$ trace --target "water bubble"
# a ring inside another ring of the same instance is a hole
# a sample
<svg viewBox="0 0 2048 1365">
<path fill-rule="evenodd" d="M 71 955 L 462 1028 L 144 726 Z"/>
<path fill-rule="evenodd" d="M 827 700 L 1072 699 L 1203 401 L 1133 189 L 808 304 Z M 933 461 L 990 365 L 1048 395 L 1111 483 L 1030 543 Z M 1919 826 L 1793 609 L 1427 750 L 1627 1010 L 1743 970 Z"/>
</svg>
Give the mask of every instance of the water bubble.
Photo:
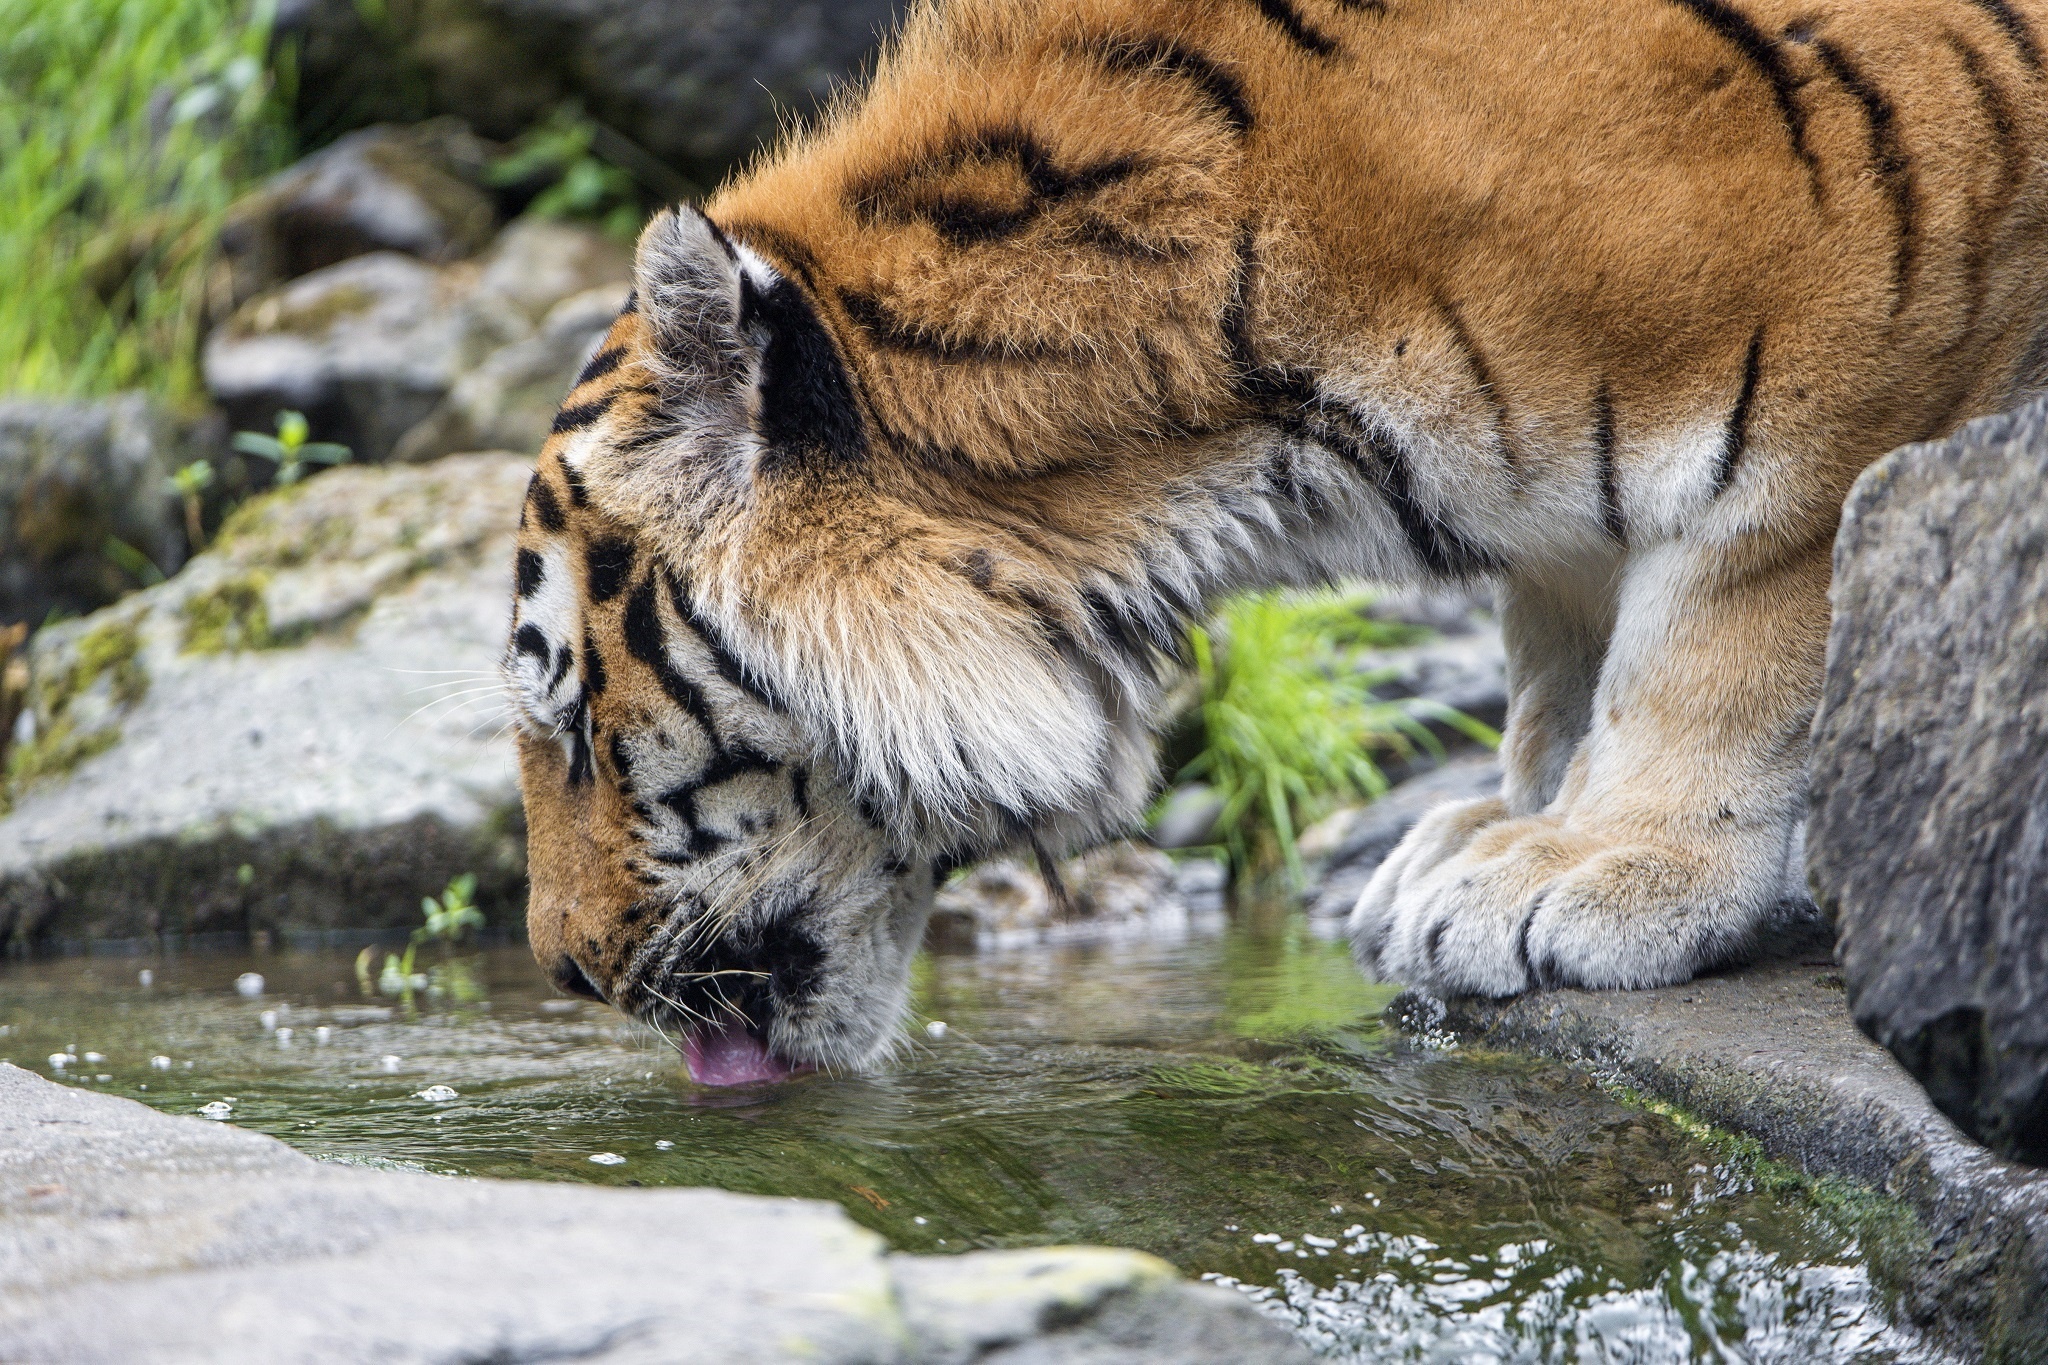
<svg viewBox="0 0 2048 1365">
<path fill-rule="evenodd" d="M 667 1150 L 672 1149 L 675 1145 L 672 1140 L 664 1139 L 659 1139 L 655 1141 L 654 1146 L 659 1150 Z"/>
<path fill-rule="evenodd" d="M 291 1027 L 281 1027 L 275 1030 L 277 1041 L 280 1047 L 286 1047 L 290 1046 L 294 1031 Z"/>
<path fill-rule="evenodd" d="M 235 982 L 236 989 L 241 996 L 252 999 L 260 997 L 264 993 L 265 979 L 261 974 L 249 972 L 239 975 Z"/>
<path fill-rule="evenodd" d="M 332 1027 L 323 1025 L 315 1027 L 314 1036 L 317 1045 L 327 1045 L 332 1039 Z"/>
<path fill-rule="evenodd" d="M 381 1058 L 379 1064 L 382 1071 L 388 1074 L 397 1072 L 402 1064 L 402 1060 L 399 1056 L 386 1054 Z"/>
<path fill-rule="evenodd" d="M 624 1164 L 627 1158 L 618 1154 L 607 1152 L 592 1154 L 588 1159 L 591 1163 L 609 1166 L 614 1166 Z"/>
<path fill-rule="evenodd" d="M 435 1103 L 446 1103 L 459 1097 L 459 1092 L 444 1084 L 436 1084 L 416 1093 L 416 1097 Z"/>
<path fill-rule="evenodd" d="M 138 972 L 138 984 L 143 987 L 151 987 L 154 982 L 154 972 L 150 969 L 143 969 Z"/>
<path fill-rule="evenodd" d="M 112 1080 L 112 1075 L 105 1073 L 99 1073 L 94 1076 L 95 1081 L 104 1083 Z"/>
<path fill-rule="evenodd" d="M 97 1052 L 89 1051 L 83 1054 L 84 1060 L 89 1063 L 100 1063 L 106 1060 L 105 1055 Z"/>
<path fill-rule="evenodd" d="M 1253 1235 L 1251 1239 L 1254 1243 L 1263 1244 L 1272 1244 L 1280 1242 L 1281 1238 L 1278 1234 L 1268 1233 L 1259 1233 Z"/>
<path fill-rule="evenodd" d="M 193 1062 L 189 1060 L 182 1062 L 182 1069 L 187 1070 L 192 1070 L 194 1066 Z"/>
<path fill-rule="evenodd" d="M 259 1016 L 259 1021 L 263 1029 L 267 1032 L 276 1030 L 278 1026 L 278 1012 L 273 1009 L 262 1011 Z"/>
<path fill-rule="evenodd" d="M 61 1070 L 69 1064 L 74 1058 L 64 1053 L 52 1053 L 48 1058 L 48 1063 L 52 1068 Z"/>
<path fill-rule="evenodd" d="M 151 1069 L 158 1071 L 169 1071 L 172 1066 L 172 1059 L 164 1055 L 151 1056 L 149 1063 Z"/>
<path fill-rule="evenodd" d="M 226 1102 L 217 1100 L 206 1104 L 199 1107 L 198 1112 L 207 1118 L 218 1121 L 227 1119 L 232 1114 L 232 1106 Z"/>
<path fill-rule="evenodd" d="M 934 1041 L 943 1039 L 948 1031 L 948 1026 L 944 1021 L 934 1020 L 926 1024 L 925 1031 L 928 1037 Z"/>
<path fill-rule="evenodd" d="M 913 1221 L 916 1225 L 926 1225 L 928 1220 L 923 1216 L 914 1216 Z"/>
</svg>

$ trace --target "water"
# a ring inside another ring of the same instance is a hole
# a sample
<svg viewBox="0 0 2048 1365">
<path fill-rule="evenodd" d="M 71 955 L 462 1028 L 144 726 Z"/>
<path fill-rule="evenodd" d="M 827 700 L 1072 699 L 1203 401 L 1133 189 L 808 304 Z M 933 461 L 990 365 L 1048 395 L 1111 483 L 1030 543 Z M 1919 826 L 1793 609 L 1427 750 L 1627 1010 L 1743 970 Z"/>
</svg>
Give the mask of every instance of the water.
<svg viewBox="0 0 2048 1365">
<path fill-rule="evenodd" d="M 1667 1121 L 1621 1104 L 1580 1073 L 1536 1059 L 1414 1044 L 1376 1022 L 1390 994 L 1360 981 L 1340 946 L 1310 938 L 1296 923 L 1277 933 L 920 960 L 916 1020 L 899 1063 L 875 1078 L 811 1077 L 764 1091 L 710 1091 L 693 1086 L 661 1039 L 599 1007 L 552 999 L 522 948 L 491 950 L 436 979 L 477 999 L 364 997 L 349 953 L 202 956 L 138 959 L 78 959 L 0 966 L 0 1056 L 70 1083 L 258 1129 L 325 1159 L 448 1173 L 612 1184 L 697 1185 L 834 1200 L 897 1247 L 922 1253 L 1074 1241 L 1137 1246 L 1250 1294 L 1332 1360 L 1480 1362 L 1915 1362 L 1937 1358 L 1888 1328 L 1855 1240 L 1800 1195 L 1761 1189 Z"/>
</svg>

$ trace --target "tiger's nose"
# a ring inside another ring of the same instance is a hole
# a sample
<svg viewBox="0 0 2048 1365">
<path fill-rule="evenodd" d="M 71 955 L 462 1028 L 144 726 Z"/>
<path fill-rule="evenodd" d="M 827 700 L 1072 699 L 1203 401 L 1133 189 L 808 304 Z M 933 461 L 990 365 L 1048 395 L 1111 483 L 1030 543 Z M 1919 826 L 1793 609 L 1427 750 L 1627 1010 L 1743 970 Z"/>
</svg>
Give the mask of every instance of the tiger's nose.
<svg viewBox="0 0 2048 1365">
<path fill-rule="evenodd" d="M 553 959 L 546 969 L 549 979 L 560 991 L 602 1003 L 606 1000 L 604 994 L 576 960 L 567 953 L 562 953 Z"/>
</svg>

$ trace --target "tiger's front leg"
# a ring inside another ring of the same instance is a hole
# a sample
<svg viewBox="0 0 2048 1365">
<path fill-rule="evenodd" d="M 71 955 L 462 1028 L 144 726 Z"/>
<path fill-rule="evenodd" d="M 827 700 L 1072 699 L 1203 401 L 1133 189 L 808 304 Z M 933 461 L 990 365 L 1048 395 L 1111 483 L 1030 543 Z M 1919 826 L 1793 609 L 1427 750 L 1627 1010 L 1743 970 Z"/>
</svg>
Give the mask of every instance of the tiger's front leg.
<svg viewBox="0 0 2048 1365">
<path fill-rule="evenodd" d="M 1364 893 L 1350 925 L 1356 953 L 1367 971 L 1443 994 L 1511 995 L 1537 986 L 1645 987 L 1682 981 L 1741 952 L 1781 898 L 1804 807 L 1808 727 L 1820 689 L 1828 616 L 1829 542 L 1824 536 L 1800 552 L 1766 558 L 1727 545 L 1675 539 L 1633 554 L 1622 570 L 1613 635 L 1600 666 L 1590 723 L 1553 798 L 1539 811 L 1515 814 L 1505 802 L 1470 803 L 1433 811 L 1394 851 Z"/>
</svg>

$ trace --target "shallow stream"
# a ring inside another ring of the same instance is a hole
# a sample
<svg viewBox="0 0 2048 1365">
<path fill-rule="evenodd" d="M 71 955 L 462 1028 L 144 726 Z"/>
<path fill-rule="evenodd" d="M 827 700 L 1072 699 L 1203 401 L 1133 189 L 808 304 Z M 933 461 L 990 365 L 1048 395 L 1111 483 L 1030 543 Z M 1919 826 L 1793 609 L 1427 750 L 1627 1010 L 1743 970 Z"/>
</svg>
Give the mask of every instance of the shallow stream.
<svg viewBox="0 0 2048 1365">
<path fill-rule="evenodd" d="M 1341 946 L 1314 939 L 1296 921 L 1275 932 L 919 960 L 915 1045 L 879 1076 L 809 1077 L 768 1090 L 712 1091 L 693 1086 L 663 1040 L 599 1007 L 553 998 L 522 948 L 495 949 L 458 963 L 470 999 L 365 997 L 351 952 L 73 959 L 0 965 L 0 1059 L 176 1113 L 210 1112 L 324 1158 L 469 1175 L 654 1185 L 696 1185 L 834 1200 L 898 1248 L 922 1252 L 1079 1241 L 1140 1247 L 1254 1295 L 1331 1360 L 1479 1362 L 1903 1362 L 1935 1359 L 1889 1329 L 1854 1239 L 1801 1193 L 1766 1190 L 1668 1121 L 1622 1103 L 1579 1072 L 1540 1060 L 1416 1042 L 1378 1022 L 1391 992 L 1361 982 Z M 237 991 L 241 973 L 263 976 L 260 997 Z"/>
</svg>

